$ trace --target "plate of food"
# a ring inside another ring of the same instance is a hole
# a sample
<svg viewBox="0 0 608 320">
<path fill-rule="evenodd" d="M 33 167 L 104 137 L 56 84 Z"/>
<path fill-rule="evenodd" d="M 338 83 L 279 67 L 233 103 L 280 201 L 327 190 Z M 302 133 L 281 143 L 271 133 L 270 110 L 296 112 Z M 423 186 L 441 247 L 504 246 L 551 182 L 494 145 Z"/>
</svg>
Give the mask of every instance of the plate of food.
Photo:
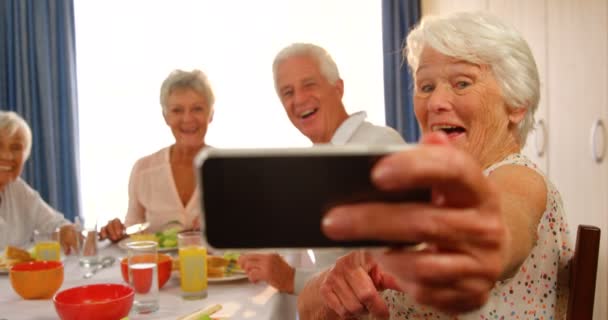
<svg viewBox="0 0 608 320">
<path fill-rule="evenodd" d="M 127 250 L 127 244 L 132 241 L 154 241 L 158 243 L 158 252 L 168 252 L 177 251 L 177 234 L 181 231 L 181 227 L 173 227 L 160 232 L 152 233 L 145 233 L 134 234 L 118 242 L 118 246 L 122 249 Z"/>
<path fill-rule="evenodd" d="M 17 263 L 31 261 L 35 260 L 33 256 L 29 251 L 13 246 L 7 246 L 4 252 L 0 252 L 0 274 L 8 274 L 11 266 Z"/>
</svg>

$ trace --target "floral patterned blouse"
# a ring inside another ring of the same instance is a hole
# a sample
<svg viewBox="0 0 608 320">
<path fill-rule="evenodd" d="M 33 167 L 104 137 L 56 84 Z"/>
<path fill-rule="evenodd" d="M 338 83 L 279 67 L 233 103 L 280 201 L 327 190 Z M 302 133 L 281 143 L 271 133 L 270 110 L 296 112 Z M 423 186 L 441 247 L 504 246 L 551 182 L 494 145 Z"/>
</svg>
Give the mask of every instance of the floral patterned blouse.
<svg viewBox="0 0 608 320">
<path fill-rule="evenodd" d="M 417 304 L 404 293 L 388 290 L 383 292 L 383 296 L 389 307 L 391 314 L 390 319 L 458 319 L 462 320 L 509 319 L 527 319 L 550 320 L 564 319 L 567 306 L 568 287 L 567 264 L 573 253 L 560 194 L 547 178 L 528 158 L 520 154 L 512 154 L 502 161 L 491 166 L 483 172 L 487 176 L 502 165 L 521 165 L 531 168 L 543 177 L 547 186 L 547 205 L 537 229 L 537 240 L 530 254 L 513 277 L 496 283 L 491 293 L 488 302 L 481 309 L 467 314 L 456 316 L 447 315 L 428 307 Z"/>
</svg>

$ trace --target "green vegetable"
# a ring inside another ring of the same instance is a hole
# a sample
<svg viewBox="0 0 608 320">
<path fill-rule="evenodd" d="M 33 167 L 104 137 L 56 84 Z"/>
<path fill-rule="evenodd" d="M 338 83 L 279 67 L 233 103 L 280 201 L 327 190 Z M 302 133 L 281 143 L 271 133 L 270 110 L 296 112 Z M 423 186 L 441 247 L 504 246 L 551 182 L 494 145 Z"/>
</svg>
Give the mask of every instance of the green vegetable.
<svg viewBox="0 0 608 320">
<path fill-rule="evenodd" d="M 212 318 L 208 315 L 203 315 L 199 318 L 197 319 L 199 320 L 212 320 Z"/>
<path fill-rule="evenodd" d="M 177 245 L 177 239 L 175 239 L 165 238 L 161 243 L 161 247 L 168 248 L 176 247 Z"/>
<path fill-rule="evenodd" d="M 160 232 L 157 232 L 155 235 L 159 244 L 160 248 L 172 248 L 177 247 L 177 234 L 181 231 L 181 227 L 172 227 Z"/>
<path fill-rule="evenodd" d="M 223 256 L 226 260 L 236 261 L 240 257 L 240 253 L 233 251 L 226 251 Z"/>
</svg>

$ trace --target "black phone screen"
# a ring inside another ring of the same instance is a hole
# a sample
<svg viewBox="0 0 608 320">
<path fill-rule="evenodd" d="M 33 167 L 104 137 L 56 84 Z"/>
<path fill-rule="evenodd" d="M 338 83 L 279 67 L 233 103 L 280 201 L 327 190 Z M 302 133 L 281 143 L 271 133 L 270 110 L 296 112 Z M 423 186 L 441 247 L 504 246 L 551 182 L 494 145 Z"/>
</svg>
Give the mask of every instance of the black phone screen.
<svg viewBox="0 0 608 320">
<path fill-rule="evenodd" d="M 371 240 L 340 242 L 330 240 L 321 231 L 321 218 L 331 207 L 341 204 L 376 200 L 393 202 L 408 201 L 429 202 L 431 192 L 426 188 L 393 193 L 381 192 L 372 185 L 369 172 L 380 156 L 376 155 L 363 155 L 303 156 L 290 156 L 214 157 L 206 159 L 199 172 L 202 185 L 202 205 L 206 236 L 210 245 L 216 248 L 302 248 L 335 247 L 361 247 L 394 245 Z"/>
</svg>

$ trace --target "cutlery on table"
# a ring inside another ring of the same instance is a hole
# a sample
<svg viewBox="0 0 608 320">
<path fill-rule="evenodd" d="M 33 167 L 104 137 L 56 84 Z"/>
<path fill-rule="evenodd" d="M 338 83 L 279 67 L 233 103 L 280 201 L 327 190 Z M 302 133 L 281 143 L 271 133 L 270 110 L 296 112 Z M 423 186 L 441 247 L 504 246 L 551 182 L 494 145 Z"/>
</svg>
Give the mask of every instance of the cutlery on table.
<svg viewBox="0 0 608 320">
<path fill-rule="evenodd" d="M 101 259 L 100 263 L 94 266 L 93 268 L 83 275 L 83 278 L 88 279 L 90 278 L 97 273 L 101 269 L 109 267 L 113 265 L 116 259 L 112 256 L 106 256 Z"/>
<path fill-rule="evenodd" d="M 146 230 L 150 225 L 150 222 L 143 222 L 145 223 L 141 223 L 135 224 L 130 226 L 125 229 L 125 233 L 126 235 L 130 235 L 134 234 L 139 233 Z"/>
</svg>

